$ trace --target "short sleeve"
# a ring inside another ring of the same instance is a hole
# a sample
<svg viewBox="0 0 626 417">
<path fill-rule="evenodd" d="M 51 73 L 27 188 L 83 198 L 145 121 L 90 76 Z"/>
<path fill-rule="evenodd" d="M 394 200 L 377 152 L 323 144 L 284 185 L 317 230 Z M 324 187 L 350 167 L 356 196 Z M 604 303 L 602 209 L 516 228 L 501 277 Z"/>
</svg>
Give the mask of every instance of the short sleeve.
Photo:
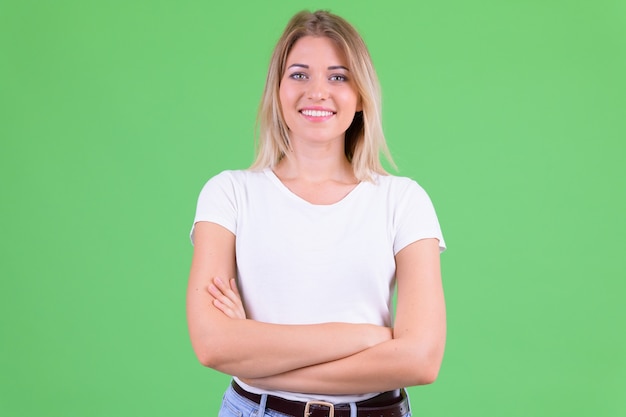
<svg viewBox="0 0 626 417">
<path fill-rule="evenodd" d="M 423 188 L 414 181 L 408 179 L 399 190 L 400 194 L 395 212 L 394 221 L 395 227 L 394 254 L 397 254 L 403 248 L 416 241 L 427 238 L 438 238 L 440 251 L 443 252 L 446 248 L 446 246 L 435 210 L 430 198 Z"/>
<path fill-rule="evenodd" d="M 237 231 L 237 197 L 236 193 L 235 180 L 231 172 L 225 171 L 210 179 L 203 187 L 199 195 L 197 203 L 194 221 L 191 229 L 190 236 L 192 243 L 194 239 L 194 230 L 196 222 L 205 221 L 215 223 L 220 225 L 235 234 Z"/>
</svg>

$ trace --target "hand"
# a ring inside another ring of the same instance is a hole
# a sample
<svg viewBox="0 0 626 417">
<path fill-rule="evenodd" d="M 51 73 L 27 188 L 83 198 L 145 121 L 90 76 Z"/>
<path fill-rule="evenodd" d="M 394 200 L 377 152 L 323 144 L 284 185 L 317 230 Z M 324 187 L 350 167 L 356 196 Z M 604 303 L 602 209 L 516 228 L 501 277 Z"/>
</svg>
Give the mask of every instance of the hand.
<svg viewBox="0 0 626 417">
<path fill-rule="evenodd" d="M 235 319 L 246 319 L 246 315 L 241 298 L 235 279 L 230 279 L 228 285 L 219 278 L 217 277 L 213 279 L 213 283 L 208 286 L 208 292 L 214 297 L 213 304 L 214 306 L 228 317 Z"/>
</svg>

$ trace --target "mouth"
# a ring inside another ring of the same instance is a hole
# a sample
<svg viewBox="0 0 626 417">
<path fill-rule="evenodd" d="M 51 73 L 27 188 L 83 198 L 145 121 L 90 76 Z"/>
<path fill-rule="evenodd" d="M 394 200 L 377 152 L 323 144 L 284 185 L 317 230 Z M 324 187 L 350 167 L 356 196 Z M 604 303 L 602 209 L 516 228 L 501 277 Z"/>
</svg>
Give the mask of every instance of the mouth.
<svg viewBox="0 0 626 417">
<path fill-rule="evenodd" d="M 302 109 L 304 110 L 300 110 L 300 113 L 306 116 L 315 117 L 326 117 L 331 116 L 335 114 L 335 112 L 326 110 L 314 110 Z"/>
<path fill-rule="evenodd" d="M 307 108 L 299 110 L 299 111 L 303 116 L 309 119 L 325 120 L 335 115 L 337 113 L 331 110 L 325 109 L 314 109 Z"/>
</svg>

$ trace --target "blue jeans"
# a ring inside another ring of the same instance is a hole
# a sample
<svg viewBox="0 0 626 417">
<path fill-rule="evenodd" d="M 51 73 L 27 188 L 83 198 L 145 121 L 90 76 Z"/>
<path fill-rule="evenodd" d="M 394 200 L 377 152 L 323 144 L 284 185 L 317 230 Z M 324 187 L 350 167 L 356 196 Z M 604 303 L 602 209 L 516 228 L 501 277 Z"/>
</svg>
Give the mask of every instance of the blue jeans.
<svg viewBox="0 0 626 417">
<path fill-rule="evenodd" d="M 222 405 L 217 417 L 291 417 L 291 416 L 268 409 L 265 409 L 264 401 L 265 397 L 262 397 L 261 404 L 257 404 L 241 396 L 233 390 L 233 389 L 230 385 L 224 395 Z M 356 407 L 352 406 L 352 412 L 353 416 L 356 416 Z M 411 417 L 411 413 L 409 411 L 406 415 L 397 417 Z"/>
</svg>

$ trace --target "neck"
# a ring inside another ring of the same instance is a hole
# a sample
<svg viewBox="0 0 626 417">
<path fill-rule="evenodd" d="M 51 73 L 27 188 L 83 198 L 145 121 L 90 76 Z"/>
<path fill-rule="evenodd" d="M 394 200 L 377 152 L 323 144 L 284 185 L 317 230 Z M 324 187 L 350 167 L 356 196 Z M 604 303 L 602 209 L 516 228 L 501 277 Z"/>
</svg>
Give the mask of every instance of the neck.
<svg viewBox="0 0 626 417">
<path fill-rule="evenodd" d="M 299 152 L 295 149 L 286 155 L 278 164 L 275 169 L 276 174 L 283 179 L 295 179 L 304 180 L 308 182 L 319 183 L 326 181 L 336 181 L 344 183 L 353 183 L 357 182 L 352 167 L 341 148 L 341 153 L 337 152 L 326 152 L 322 151 L 314 152 Z"/>
</svg>

